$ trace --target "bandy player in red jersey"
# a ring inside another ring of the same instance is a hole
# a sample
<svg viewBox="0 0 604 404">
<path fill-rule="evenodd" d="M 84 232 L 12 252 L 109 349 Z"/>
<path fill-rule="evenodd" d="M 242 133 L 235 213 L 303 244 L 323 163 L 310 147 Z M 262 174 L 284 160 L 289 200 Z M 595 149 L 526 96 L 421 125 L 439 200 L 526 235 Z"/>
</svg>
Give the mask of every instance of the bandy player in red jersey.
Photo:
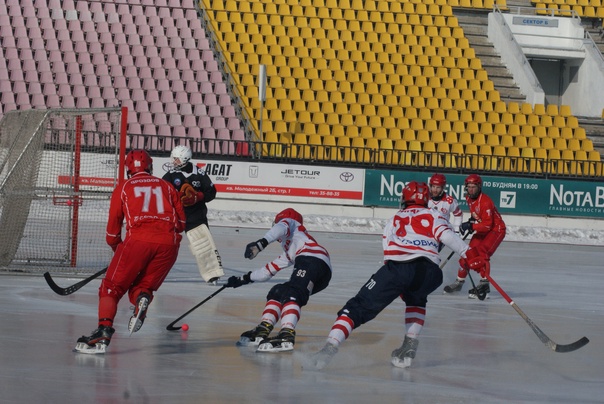
<svg viewBox="0 0 604 404">
<path fill-rule="evenodd" d="M 428 203 L 428 207 L 437 211 L 450 221 L 455 232 L 458 232 L 463 220 L 463 214 L 458 202 L 455 198 L 447 194 L 444 190 L 447 182 L 445 175 L 437 173 L 429 179 L 430 193 L 430 199 Z M 454 217 L 451 219 L 451 214 Z"/>
<path fill-rule="evenodd" d="M 468 232 L 473 233 L 472 237 L 469 244 L 471 248 L 477 251 L 488 262 L 505 237 L 506 233 L 506 226 L 500 214 L 497 210 L 494 203 L 490 197 L 482 192 L 482 180 L 480 176 L 476 174 L 471 174 L 465 179 L 466 195 L 466 199 L 470 212 L 470 219 L 462 224 L 459 231 L 464 235 Z M 460 267 L 455 282 L 443 288 L 445 293 L 452 293 L 461 291 L 467 275 L 467 263 L 460 259 Z M 487 299 L 490 292 L 489 282 L 485 274 L 481 274 L 481 279 L 476 291 L 473 287 L 469 292 L 468 298 L 476 299 L 479 293 L 486 293 Z M 489 264 L 486 268 L 490 268 Z"/>
<path fill-rule="evenodd" d="M 427 184 L 413 181 L 408 183 L 402 191 L 401 208 L 386 224 L 383 235 L 384 264 L 359 291 L 356 296 L 349 300 L 339 312 L 338 316 L 329 333 L 326 344 L 323 349 L 310 358 L 310 367 L 322 369 L 338 351 L 338 347 L 349 337 L 353 330 L 373 319 L 394 300 L 400 296 L 406 305 L 404 342 L 401 347 L 391 353 L 391 363 L 397 367 L 405 368 L 411 365 L 419 343 L 418 338 L 423 327 L 426 313 L 427 296 L 442 284 L 443 276 L 439 264 L 441 260 L 438 251 L 439 244 L 443 243 L 468 261 L 470 266 L 483 265 L 484 261 L 454 232 L 449 223 L 440 213 L 428 208 L 429 193 Z"/>
<path fill-rule="evenodd" d="M 147 309 L 153 298 L 153 294 L 161 285 L 176 260 L 185 224 L 185 214 L 178 191 L 169 183 L 152 175 L 152 159 L 145 150 L 132 150 L 126 157 L 125 162 L 128 178 L 112 192 L 107 227 L 106 241 L 113 250 L 114 255 L 99 289 L 98 328 L 90 335 L 79 338 L 75 348 L 77 352 L 97 354 L 105 352 L 114 332 L 113 323 L 117 310 L 118 303 L 124 294 L 128 293 L 129 300 L 135 306 L 133 315 L 130 319 L 128 326 L 130 333 L 138 331 L 145 320 Z M 121 234 L 124 220 L 126 224 L 126 233 L 123 240 Z"/>
<path fill-rule="evenodd" d="M 287 282 L 276 285 L 270 289 L 262 315 L 260 324 L 252 330 L 244 332 L 236 344 L 240 346 L 258 346 L 258 352 L 280 352 L 293 350 L 295 339 L 295 328 L 301 315 L 301 308 L 307 304 L 309 297 L 325 289 L 330 282 L 332 269 L 329 254 L 305 229 L 302 215 L 293 209 L 289 208 L 277 213 L 272 228 L 260 239 L 247 245 L 244 255 L 245 258 L 252 259 L 261 251 L 274 241 L 280 242 L 284 253 L 261 268 L 240 277 L 233 276 L 228 279 L 226 286 L 235 288 L 249 283 L 267 281 L 283 269 L 293 264 L 294 268 L 290 278 Z M 275 324 L 280 319 L 281 329 L 277 336 L 268 338 Z"/>
</svg>

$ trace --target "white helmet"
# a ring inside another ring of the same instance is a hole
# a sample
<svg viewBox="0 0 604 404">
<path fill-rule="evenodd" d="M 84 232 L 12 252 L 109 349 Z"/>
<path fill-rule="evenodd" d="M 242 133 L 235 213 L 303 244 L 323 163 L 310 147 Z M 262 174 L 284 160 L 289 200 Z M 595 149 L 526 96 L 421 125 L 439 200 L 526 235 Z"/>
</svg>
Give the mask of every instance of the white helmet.
<svg viewBox="0 0 604 404">
<path fill-rule="evenodd" d="M 179 145 L 174 148 L 171 153 L 171 157 L 174 169 L 181 169 L 191 160 L 192 156 L 192 150 L 188 147 L 183 145 Z"/>
</svg>

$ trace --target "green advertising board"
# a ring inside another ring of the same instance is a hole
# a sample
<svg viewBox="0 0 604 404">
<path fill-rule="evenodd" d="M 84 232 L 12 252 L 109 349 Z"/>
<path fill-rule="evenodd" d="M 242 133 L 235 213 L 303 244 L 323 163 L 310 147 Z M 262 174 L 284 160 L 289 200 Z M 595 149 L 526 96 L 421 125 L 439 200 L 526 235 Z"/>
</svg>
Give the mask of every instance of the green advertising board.
<svg viewBox="0 0 604 404">
<path fill-rule="evenodd" d="M 481 175 L 483 182 L 483 192 L 490 196 L 501 213 L 519 215 L 541 215 L 567 217 L 581 217 L 604 218 L 604 182 L 592 182 L 503 177 Z M 410 181 L 419 181 L 428 183 L 432 173 L 422 172 L 387 170 L 366 170 L 364 197 L 364 205 L 369 206 L 398 207 L 402 190 L 405 184 Z M 454 197 L 459 201 L 462 208 L 467 207 L 465 200 L 464 180 L 468 175 L 446 174 L 447 180 L 446 192 Z"/>
</svg>

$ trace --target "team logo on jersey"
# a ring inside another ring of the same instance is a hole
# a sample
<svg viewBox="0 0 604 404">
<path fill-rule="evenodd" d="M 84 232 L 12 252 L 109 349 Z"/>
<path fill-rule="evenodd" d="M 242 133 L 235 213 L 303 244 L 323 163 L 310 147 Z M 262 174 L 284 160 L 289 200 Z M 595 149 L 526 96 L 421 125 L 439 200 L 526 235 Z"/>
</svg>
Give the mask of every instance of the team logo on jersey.
<svg viewBox="0 0 604 404">
<path fill-rule="evenodd" d="M 182 184 L 182 182 L 180 178 L 175 178 L 174 181 L 173 180 L 175 186 L 178 187 Z"/>
</svg>

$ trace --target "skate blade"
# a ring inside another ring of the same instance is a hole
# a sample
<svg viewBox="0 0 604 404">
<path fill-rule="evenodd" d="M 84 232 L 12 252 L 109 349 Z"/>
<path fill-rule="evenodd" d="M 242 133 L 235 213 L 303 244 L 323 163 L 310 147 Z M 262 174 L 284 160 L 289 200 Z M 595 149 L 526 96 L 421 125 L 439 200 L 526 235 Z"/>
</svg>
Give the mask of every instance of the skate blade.
<svg viewBox="0 0 604 404">
<path fill-rule="evenodd" d="M 258 352 L 275 353 L 282 352 L 293 351 L 294 347 L 294 344 L 290 342 L 283 342 L 278 346 L 274 346 L 269 342 L 267 343 L 263 343 L 258 346 L 257 351 Z"/>
<path fill-rule="evenodd" d="M 252 346 L 256 347 L 261 344 L 261 339 L 256 339 L 252 340 L 246 337 L 241 337 L 239 341 L 236 342 L 236 346 L 244 346 L 242 347 Z"/>
<path fill-rule="evenodd" d="M 406 357 L 401 360 L 400 358 L 396 357 L 392 357 L 391 360 L 392 365 L 399 368 L 406 368 L 410 367 L 412 362 L 412 358 Z"/>
<path fill-rule="evenodd" d="M 473 294 L 469 294 L 468 297 L 470 299 L 477 299 L 481 300 L 490 299 L 489 293 L 487 293 L 485 297 L 481 299 L 478 295 Z"/>
<path fill-rule="evenodd" d="M 76 352 L 86 354 L 102 354 L 106 353 L 107 345 L 100 343 L 96 343 L 94 347 L 91 346 L 85 343 L 77 343 L 75 349 L 74 347 L 73 352 Z"/>
<path fill-rule="evenodd" d="M 147 302 L 148 303 L 142 305 L 139 309 L 136 317 L 131 317 L 128 325 L 129 335 L 130 337 L 134 331 L 135 332 L 139 331 L 143 324 L 143 321 L 140 320 L 140 317 L 143 312 L 145 312 L 148 307 L 149 303 Z"/>
<path fill-rule="evenodd" d="M 128 325 L 129 335 L 131 337 L 132 333 L 137 332 L 142 327 L 142 323 L 139 319 L 140 311 L 139 314 L 135 317 L 131 317 L 131 318 Z"/>
</svg>

